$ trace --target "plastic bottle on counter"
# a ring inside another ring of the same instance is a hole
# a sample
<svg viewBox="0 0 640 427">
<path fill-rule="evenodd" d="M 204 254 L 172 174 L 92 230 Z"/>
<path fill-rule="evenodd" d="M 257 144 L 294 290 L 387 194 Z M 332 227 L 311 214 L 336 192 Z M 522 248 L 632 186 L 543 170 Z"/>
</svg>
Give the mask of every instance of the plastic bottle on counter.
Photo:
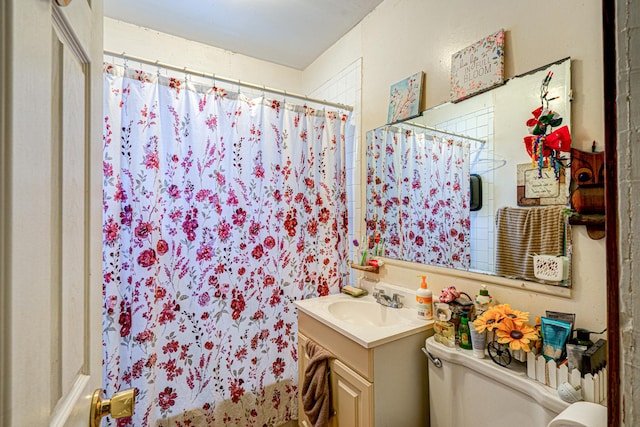
<svg viewBox="0 0 640 427">
<path fill-rule="evenodd" d="M 418 318 L 426 320 L 433 320 L 433 303 L 432 291 L 428 289 L 425 275 L 418 275 L 422 278 L 421 287 L 417 289 L 416 294 L 417 312 Z"/>
<path fill-rule="evenodd" d="M 459 327 L 459 332 L 460 344 L 459 344 L 462 349 L 470 350 L 472 349 L 472 345 L 470 333 L 469 320 L 466 312 L 462 313 L 461 321 Z"/>
<path fill-rule="evenodd" d="M 476 296 L 474 301 L 475 311 L 476 316 L 480 315 L 489 309 L 493 301 L 492 297 L 489 293 L 486 285 L 481 285 L 481 288 Z"/>
</svg>

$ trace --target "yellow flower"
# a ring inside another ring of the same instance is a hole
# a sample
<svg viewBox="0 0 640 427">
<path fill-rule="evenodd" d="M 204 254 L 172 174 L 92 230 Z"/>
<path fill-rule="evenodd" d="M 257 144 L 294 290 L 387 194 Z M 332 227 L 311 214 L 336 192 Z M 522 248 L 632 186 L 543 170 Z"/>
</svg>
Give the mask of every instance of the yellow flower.
<svg viewBox="0 0 640 427">
<path fill-rule="evenodd" d="M 493 331 L 497 325 L 503 318 L 503 316 L 501 312 L 493 307 L 477 317 L 473 324 L 478 332 L 482 333 L 485 331 Z"/>
<path fill-rule="evenodd" d="M 508 343 L 511 350 L 518 350 L 522 349 L 526 352 L 530 351 L 529 346 L 530 342 L 538 339 L 538 334 L 534 327 L 523 323 L 515 322 L 512 318 L 505 318 L 497 325 L 496 336 L 499 343 L 504 344 Z"/>
<path fill-rule="evenodd" d="M 502 318 L 508 318 L 516 323 L 521 324 L 528 322 L 529 318 L 529 312 L 525 312 L 517 310 L 511 308 L 510 304 L 503 304 L 492 307 L 501 313 Z"/>
</svg>

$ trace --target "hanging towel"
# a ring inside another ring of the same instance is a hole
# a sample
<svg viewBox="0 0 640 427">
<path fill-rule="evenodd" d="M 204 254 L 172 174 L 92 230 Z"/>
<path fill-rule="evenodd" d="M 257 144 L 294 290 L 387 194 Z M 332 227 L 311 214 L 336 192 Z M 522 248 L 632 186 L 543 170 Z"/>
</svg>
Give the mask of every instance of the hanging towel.
<svg viewBox="0 0 640 427">
<path fill-rule="evenodd" d="M 308 364 L 305 370 L 302 388 L 302 400 L 305 413 L 314 427 L 321 427 L 328 426 L 328 422 L 330 417 L 333 412 L 331 406 L 329 375 L 329 359 L 333 357 L 331 353 L 313 341 L 309 340 L 306 345 L 306 352 L 309 358 Z"/>
<path fill-rule="evenodd" d="M 498 209 L 496 217 L 496 274 L 508 277 L 534 279 L 533 262 L 532 255 L 558 255 L 564 253 L 565 240 L 568 230 L 565 226 L 565 218 L 563 212 L 564 206 L 551 206 L 536 208 L 523 208 L 505 207 Z"/>
</svg>

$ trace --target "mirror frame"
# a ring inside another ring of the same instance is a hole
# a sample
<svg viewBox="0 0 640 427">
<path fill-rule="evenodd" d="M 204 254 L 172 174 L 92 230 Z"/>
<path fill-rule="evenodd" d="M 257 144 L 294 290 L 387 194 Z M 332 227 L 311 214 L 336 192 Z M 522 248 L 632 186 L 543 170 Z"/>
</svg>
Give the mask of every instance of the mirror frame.
<svg viewBox="0 0 640 427">
<path fill-rule="evenodd" d="M 617 49 L 611 47 L 616 45 L 616 38 L 618 31 L 616 20 L 616 1 L 602 1 L 603 67 L 604 103 L 603 115 L 604 119 L 605 185 L 605 223 L 606 230 L 605 241 L 607 262 L 606 281 L 607 309 L 607 329 L 611 332 L 607 334 L 608 365 L 607 394 L 607 426 L 621 426 L 621 406 L 620 349 L 620 301 L 618 230 L 617 224 L 618 212 L 617 141 L 617 108 L 616 104 L 617 94 Z"/>
</svg>

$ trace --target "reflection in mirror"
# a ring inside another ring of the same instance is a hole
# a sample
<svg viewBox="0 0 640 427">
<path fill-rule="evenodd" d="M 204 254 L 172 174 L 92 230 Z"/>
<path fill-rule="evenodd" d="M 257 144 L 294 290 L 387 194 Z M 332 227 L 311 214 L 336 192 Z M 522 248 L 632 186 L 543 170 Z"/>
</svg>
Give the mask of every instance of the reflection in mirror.
<svg viewBox="0 0 640 427">
<path fill-rule="evenodd" d="M 373 153 L 368 162 L 367 198 L 370 202 L 367 211 L 367 229 L 369 233 L 379 233 L 382 237 L 384 250 L 387 257 L 454 268 L 469 269 L 470 185 L 469 143 L 428 135 L 423 132 L 391 126 L 386 126 L 367 133 L 368 152 Z"/>
<path fill-rule="evenodd" d="M 508 80 L 504 85 L 455 104 L 447 103 L 424 112 L 421 117 L 402 123 L 381 127 L 367 132 L 367 159 L 366 224 L 369 235 L 379 233 L 384 244 L 384 257 L 570 287 L 570 274 L 559 280 L 544 280 L 533 274 L 533 254 L 525 251 L 505 262 L 505 254 L 516 252 L 503 244 L 512 237 L 504 238 L 505 228 L 496 229 L 496 221 L 503 227 L 506 214 L 510 220 L 519 215 L 535 213 L 537 218 L 547 218 L 562 211 L 567 202 L 569 177 L 567 169 L 560 180 L 538 181 L 538 173 L 531 174 L 532 162 L 525 148 L 523 137 L 528 135 L 527 121 L 535 109 L 540 106 L 540 86 L 546 75 L 554 74 L 548 88 L 549 107 L 563 117 L 563 125 L 571 126 L 570 103 L 571 62 L 568 58 Z M 512 234 L 516 238 L 547 240 L 561 243 L 556 252 L 547 255 L 564 255 L 560 262 L 570 265 L 570 234 L 560 213 L 560 227 L 548 227 L 548 222 L 543 222 L 523 234 L 522 229 Z M 470 210 L 470 176 L 474 174 L 480 177 L 482 204 L 479 210 Z M 522 264 L 523 268 L 515 271 L 505 267 L 509 264 Z M 546 193 L 538 194 L 533 189 L 543 187 Z M 435 132 L 427 128 L 435 128 L 446 132 Z M 498 212 L 504 217 L 500 222 Z"/>
</svg>

